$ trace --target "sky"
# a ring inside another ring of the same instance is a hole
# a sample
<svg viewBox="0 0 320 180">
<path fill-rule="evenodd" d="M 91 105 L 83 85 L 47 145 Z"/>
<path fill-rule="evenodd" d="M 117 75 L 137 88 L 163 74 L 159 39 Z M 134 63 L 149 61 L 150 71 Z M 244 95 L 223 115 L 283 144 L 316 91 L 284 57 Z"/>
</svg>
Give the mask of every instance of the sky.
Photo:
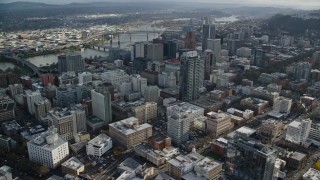
<svg viewBox="0 0 320 180">
<path fill-rule="evenodd" d="M 290 7 L 300 8 L 304 9 L 308 7 L 314 9 L 320 9 L 320 0 L 222 0 L 224 1 L 218 0 L 169 0 L 165 0 L 163 1 L 190 2 L 196 2 L 217 3 L 228 3 L 245 4 L 243 5 L 249 4 L 260 5 L 281 6 L 292 6 Z M 90 1 L 93 2 L 106 2 L 111 1 L 120 2 L 127 1 L 131 2 L 136 1 L 140 2 L 143 1 L 147 1 L 149 2 L 156 1 L 160 2 L 164 0 L 0 0 L 1 3 L 7 3 L 19 1 L 38 2 L 40 2 L 52 4 L 65 4 L 75 2 L 84 2 L 89 3 Z"/>
</svg>

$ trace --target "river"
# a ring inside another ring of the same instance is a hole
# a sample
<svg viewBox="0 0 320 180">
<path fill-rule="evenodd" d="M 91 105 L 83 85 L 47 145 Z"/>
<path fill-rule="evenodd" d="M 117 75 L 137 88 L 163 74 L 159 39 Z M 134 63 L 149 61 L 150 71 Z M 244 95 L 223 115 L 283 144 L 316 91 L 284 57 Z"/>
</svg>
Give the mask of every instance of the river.
<svg viewBox="0 0 320 180">
<path fill-rule="evenodd" d="M 58 56 L 66 53 L 61 53 L 59 54 L 51 54 L 39 56 L 32 57 L 27 59 L 30 62 L 38 67 L 52 65 L 50 64 L 57 63 L 58 61 Z M 107 52 L 103 52 L 96 50 L 88 49 L 83 50 L 85 51 L 76 51 L 72 53 L 80 53 L 83 59 L 84 58 L 88 58 L 96 56 L 107 57 L 108 55 L 108 53 Z"/>
</svg>

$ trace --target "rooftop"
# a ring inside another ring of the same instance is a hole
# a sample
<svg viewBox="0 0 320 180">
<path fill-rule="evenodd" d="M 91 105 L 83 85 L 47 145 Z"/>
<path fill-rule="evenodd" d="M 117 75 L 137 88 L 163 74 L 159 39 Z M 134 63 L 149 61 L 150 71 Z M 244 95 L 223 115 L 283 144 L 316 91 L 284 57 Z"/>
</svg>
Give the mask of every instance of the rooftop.
<svg viewBox="0 0 320 180">
<path fill-rule="evenodd" d="M 291 158 L 296 160 L 300 161 L 308 155 L 295 151 L 297 152 L 294 152 L 291 156 Z"/>
<path fill-rule="evenodd" d="M 128 158 L 126 159 L 122 162 L 119 164 L 118 168 L 122 170 L 123 171 L 125 171 L 131 173 L 142 166 L 142 165 L 138 163 L 138 162 L 131 158 Z"/>
<path fill-rule="evenodd" d="M 112 127 L 118 130 L 127 135 L 143 130 L 148 128 L 152 128 L 152 125 L 146 123 L 139 125 L 139 121 L 138 119 L 134 117 L 131 117 L 114 123 L 109 124 L 109 127 Z"/>
<path fill-rule="evenodd" d="M 92 144 L 94 146 L 100 147 L 100 148 L 104 146 L 106 146 L 104 145 L 110 143 L 111 139 L 110 137 L 104 134 L 101 134 L 99 135 L 88 142 L 88 144 Z"/>
<path fill-rule="evenodd" d="M 320 171 L 317 170 L 313 168 L 311 168 L 303 175 L 303 179 L 308 180 L 319 180 L 320 178 Z"/>
<path fill-rule="evenodd" d="M 76 170 L 82 167 L 84 167 L 84 164 L 79 161 L 76 157 L 71 157 L 71 158 L 64 162 L 61 166 L 63 166 L 71 169 Z"/>
</svg>

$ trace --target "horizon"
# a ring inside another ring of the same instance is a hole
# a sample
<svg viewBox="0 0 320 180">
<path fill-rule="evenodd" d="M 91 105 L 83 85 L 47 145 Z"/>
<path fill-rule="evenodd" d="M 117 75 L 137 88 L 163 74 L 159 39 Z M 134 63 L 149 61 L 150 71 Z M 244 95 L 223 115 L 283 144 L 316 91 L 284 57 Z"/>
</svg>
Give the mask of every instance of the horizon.
<svg viewBox="0 0 320 180">
<path fill-rule="evenodd" d="M 181 2 L 188 3 L 211 4 L 220 4 L 231 5 L 254 6 L 264 6 L 282 8 L 291 8 L 305 10 L 319 10 L 320 8 L 320 1 L 316 0 L 257 0 L 245 0 L 241 2 L 239 2 L 236 0 L 227 0 L 223 2 L 216 0 L 203 0 L 196 2 L 195 2 L 191 0 L 175 0 L 171 1 L 167 0 L 163 1 L 159 0 L 132 0 L 134 1 L 126 0 L 96 0 L 89 2 L 85 0 L 3 0 L 0 4 L 4 4 L 24 2 L 35 3 L 41 3 L 55 5 L 64 5 L 74 3 L 84 3 L 86 4 L 102 2 L 122 3 L 129 2 L 135 2 L 139 3 L 143 2 L 156 3 L 176 2 L 177 3 Z"/>
</svg>

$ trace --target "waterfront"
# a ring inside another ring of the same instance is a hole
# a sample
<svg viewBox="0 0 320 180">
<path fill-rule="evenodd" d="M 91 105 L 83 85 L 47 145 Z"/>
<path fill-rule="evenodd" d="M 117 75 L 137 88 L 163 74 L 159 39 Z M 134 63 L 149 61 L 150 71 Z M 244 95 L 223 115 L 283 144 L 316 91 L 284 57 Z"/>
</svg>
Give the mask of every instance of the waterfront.
<svg viewBox="0 0 320 180">
<path fill-rule="evenodd" d="M 27 59 L 30 62 L 38 67 L 44 66 L 48 66 L 54 63 L 57 63 L 58 61 L 58 56 L 66 53 L 61 53 L 57 54 L 51 54 L 39 56 L 32 57 Z M 109 53 L 96 50 L 90 49 L 86 49 L 83 51 L 76 51 L 71 53 L 81 54 L 82 58 L 92 58 L 96 56 L 99 57 L 99 56 L 103 57 L 107 57 Z"/>
</svg>

